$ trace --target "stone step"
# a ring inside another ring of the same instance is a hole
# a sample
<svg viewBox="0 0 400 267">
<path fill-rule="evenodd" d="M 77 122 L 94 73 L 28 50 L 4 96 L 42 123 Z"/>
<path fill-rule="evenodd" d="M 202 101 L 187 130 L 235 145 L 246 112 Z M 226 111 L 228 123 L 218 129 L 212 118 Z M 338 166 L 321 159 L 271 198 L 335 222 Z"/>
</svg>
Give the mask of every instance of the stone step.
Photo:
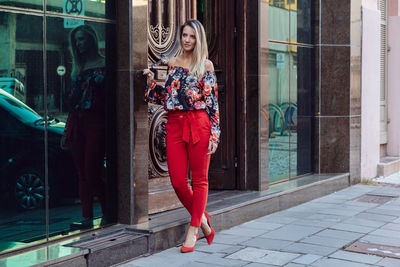
<svg viewBox="0 0 400 267">
<path fill-rule="evenodd" d="M 400 157 L 394 157 L 386 156 L 388 157 L 383 157 L 380 159 L 380 163 L 378 165 L 378 176 L 382 176 L 384 177 L 388 176 L 392 174 L 400 171 Z"/>
</svg>

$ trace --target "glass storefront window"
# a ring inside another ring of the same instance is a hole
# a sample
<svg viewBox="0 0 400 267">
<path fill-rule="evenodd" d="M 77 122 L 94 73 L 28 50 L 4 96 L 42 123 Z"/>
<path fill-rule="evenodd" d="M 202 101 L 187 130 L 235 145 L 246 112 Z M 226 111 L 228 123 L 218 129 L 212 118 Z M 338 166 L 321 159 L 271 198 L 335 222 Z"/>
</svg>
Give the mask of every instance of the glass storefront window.
<svg viewBox="0 0 400 267">
<path fill-rule="evenodd" d="M 290 96 L 294 94 L 291 90 L 290 84 L 293 83 L 293 77 L 291 74 L 291 69 L 293 60 L 291 53 L 287 51 L 288 45 L 275 43 L 269 43 L 268 56 L 268 104 L 263 106 L 263 108 L 268 110 L 269 117 L 268 134 L 269 166 L 269 182 L 272 183 L 280 180 L 289 178 L 290 152 L 290 131 L 285 121 L 285 114 L 286 106 L 291 104 Z"/>
<path fill-rule="evenodd" d="M 312 2 L 302 0 L 260 0 L 260 14 L 268 14 L 268 22 L 264 16 L 260 15 L 260 115 L 261 173 L 263 180 L 267 178 L 269 183 L 279 182 L 312 172 L 313 124 L 313 114 L 314 66 L 313 53 Z"/>
<path fill-rule="evenodd" d="M 105 214 L 106 196 L 105 155 L 106 138 L 105 127 L 105 97 L 107 89 L 105 85 L 106 73 L 106 60 L 105 49 L 106 37 L 105 24 L 78 20 L 72 23 L 76 27 L 71 27 L 64 22 L 71 19 L 48 17 L 47 22 L 47 104 L 49 116 L 67 124 L 65 135 L 67 136 L 62 155 L 53 154 L 49 153 L 49 183 L 54 185 L 51 190 L 61 188 L 50 210 L 50 223 L 49 227 L 51 235 L 67 231 L 86 229 L 105 223 L 102 208 Z M 98 201 L 94 201 L 95 196 Z"/>
<path fill-rule="evenodd" d="M 283 42 L 288 42 L 292 39 L 294 34 L 293 30 L 290 26 L 290 22 L 294 19 L 293 14 L 290 13 L 290 9 L 285 8 L 285 4 L 283 0 L 281 1 L 270 1 L 270 2 L 268 7 L 268 1 L 261 0 L 261 14 L 269 14 L 266 16 L 261 16 L 261 20 L 263 20 L 263 17 L 268 17 L 268 39 L 271 40 Z"/>
<path fill-rule="evenodd" d="M 37 16 L 0 12 L 0 20 L 4 22 L 0 26 L 0 148 L 1 205 L 0 212 L 0 250 L 6 250 L 25 245 L 35 240 L 44 238 L 46 233 L 45 198 L 45 131 L 43 113 L 44 102 L 43 65 L 43 46 L 42 33 L 43 17 Z"/>
<path fill-rule="evenodd" d="M 114 1 L 98 0 L 47 0 L 47 11 L 50 11 L 63 14 L 81 16 L 100 18 L 114 19 L 115 15 L 111 6 L 114 4 Z M 74 25 L 70 23 L 77 23 L 79 24 L 78 20 L 65 20 L 64 23 L 72 26 Z"/>
<path fill-rule="evenodd" d="M 313 137 L 314 94 L 315 85 L 314 84 L 314 48 L 297 46 L 295 52 L 292 52 L 294 61 L 292 72 L 294 82 L 292 91 L 296 93 L 295 95 L 291 96 L 291 102 L 297 105 L 288 113 L 286 118 L 291 129 L 292 137 L 291 144 L 294 144 L 291 148 L 291 159 L 293 158 L 294 164 L 290 166 L 292 176 L 298 176 L 312 172 L 313 156 L 312 150 L 313 146 Z"/>
<path fill-rule="evenodd" d="M 22 8 L 37 10 L 43 10 L 43 0 L 16 0 L 12 1 L 8 0 L 0 0 L 0 5 L 15 7 Z"/>
<path fill-rule="evenodd" d="M 106 117 L 111 117 L 107 109 L 110 105 L 109 90 L 114 71 L 107 66 L 115 66 L 106 53 L 107 48 L 114 40 L 111 36 L 115 26 L 109 23 L 50 16 L 46 18 L 46 28 L 43 24 L 43 16 L 0 11 L 0 66 L 0 198 L 0 253 L 6 251 L 35 243 L 45 242 L 49 238 L 54 238 L 95 228 L 111 223 L 106 210 L 107 198 L 106 189 L 109 185 L 107 180 L 106 133 Z M 46 31 L 46 44 L 43 39 L 43 30 Z M 47 61 L 45 69 L 43 63 L 44 57 Z M 42 54 L 45 47 L 46 55 Z"/>
</svg>

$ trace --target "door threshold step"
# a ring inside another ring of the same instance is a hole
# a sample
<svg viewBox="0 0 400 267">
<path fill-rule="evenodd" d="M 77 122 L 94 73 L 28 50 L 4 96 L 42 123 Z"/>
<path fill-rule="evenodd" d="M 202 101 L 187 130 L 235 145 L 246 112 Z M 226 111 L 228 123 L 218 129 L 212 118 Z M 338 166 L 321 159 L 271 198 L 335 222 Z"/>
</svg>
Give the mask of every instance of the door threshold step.
<svg viewBox="0 0 400 267">
<path fill-rule="evenodd" d="M 381 176 L 386 177 L 390 175 L 400 171 L 400 157 L 394 157 L 386 156 L 388 157 L 383 157 L 380 159 L 380 163 L 378 165 L 378 174 L 379 178 Z"/>
</svg>

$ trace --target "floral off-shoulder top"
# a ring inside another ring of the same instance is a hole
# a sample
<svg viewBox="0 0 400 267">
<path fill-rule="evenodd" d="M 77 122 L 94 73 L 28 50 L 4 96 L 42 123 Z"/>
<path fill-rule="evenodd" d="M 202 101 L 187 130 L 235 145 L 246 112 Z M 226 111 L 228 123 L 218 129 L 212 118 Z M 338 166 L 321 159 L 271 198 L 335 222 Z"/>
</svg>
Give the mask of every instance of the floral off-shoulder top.
<svg viewBox="0 0 400 267">
<path fill-rule="evenodd" d="M 202 110 L 206 110 L 209 116 L 211 127 L 210 140 L 218 144 L 220 136 L 219 116 L 218 95 L 218 87 L 215 71 L 206 71 L 204 74 L 202 79 L 200 80 L 189 72 L 189 69 L 177 66 L 170 66 L 168 72 L 165 83 L 165 87 L 158 85 L 153 81 L 151 86 L 146 89 L 145 96 L 145 101 L 154 104 L 164 105 L 164 109 L 168 111 L 183 110 L 181 111 Z"/>
</svg>

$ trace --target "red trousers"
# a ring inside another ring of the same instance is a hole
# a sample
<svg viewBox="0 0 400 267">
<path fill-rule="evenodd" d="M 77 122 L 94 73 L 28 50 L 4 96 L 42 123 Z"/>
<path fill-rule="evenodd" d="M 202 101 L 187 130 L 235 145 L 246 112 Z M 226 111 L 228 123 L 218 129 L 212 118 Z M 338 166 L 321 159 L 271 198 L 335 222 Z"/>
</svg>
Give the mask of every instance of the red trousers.
<svg viewBox="0 0 400 267">
<path fill-rule="evenodd" d="M 68 130 L 67 141 L 68 139 L 72 157 L 78 172 L 79 184 L 79 195 L 82 207 L 82 216 L 86 218 L 93 218 L 93 197 L 97 196 L 101 205 L 102 213 L 105 214 L 106 200 L 106 187 L 104 179 L 104 173 L 105 137 L 105 128 L 104 119 L 96 114 L 92 114 L 88 112 L 80 112 L 76 111 L 72 113 L 68 119 Z"/>
<path fill-rule="evenodd" d="M 191 215 L 191 221 L 190 225 L 199 227 L 201 224 L 201 219 L 206 207 L 208 192 L 208 172 L 210 160 L 210 155 L 207 155 L 211 128 L 209 117 L 205 110 L 199 110 L 197 111 L 172 111 L 168 112 L 168 120 L 166 126 L 166 132 L 167 160 L 169 173 L 172 185 L 179 199 Z M 187 177 L 189 164 L 191 169 L 192 181 L 192 188 L 189 186 Z"/>
</svg>

